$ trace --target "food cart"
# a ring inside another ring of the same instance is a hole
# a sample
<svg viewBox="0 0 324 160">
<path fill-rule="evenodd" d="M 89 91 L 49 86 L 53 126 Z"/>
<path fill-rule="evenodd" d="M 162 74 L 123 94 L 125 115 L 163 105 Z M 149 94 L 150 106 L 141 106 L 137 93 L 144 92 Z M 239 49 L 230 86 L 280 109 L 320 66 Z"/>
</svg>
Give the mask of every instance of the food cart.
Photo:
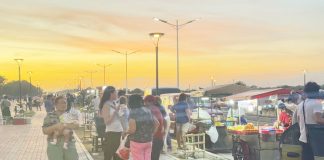
<svg viewBox="0 0 324 160">
<path fill-rule="evenodd" d="M 246 125 L 242 125 L 238 123 L 239 125 L 228 127 L 228 132 L 232 137 L 233 144 L 232 153 L 234 160 L 243 160 L 247 159 L 260 160 L 280 160 L 279 143 L 279 139 L 283 131 L 272 127 L 272 125 L 277 119 L 277 110 L 276 106 L 281 96 L 285 94 L 289 94 L 288 90 L 276 89 L 277 90 L 257 91 L 252 91 L 252 94 L 243 93 L 242 95 L 246 96 L 245 98 L 236 100 L 239 109 L 239 117 L 241 117 L 240 109 L 244 109 L 246 111 L 246 115 L 250 115 L 256 119 L 249 120 L 249 122 L 254 122 Z"/>
<path fill-rule="evenodd" d="M 280 158 L 279 147 L 278 149 L 279 143 L 278 139 L 283 132 L 282 130 L 278 130 L 271 127 L 263 127 L 259 126 L 255 128 L 251 122 L 247 125 L 243 126 L 241 125 L 228 128 L 228 133 L 232 135 L 233 144 L 232 153 L 234 160 L 243 160 L 247 159 L 262 160 L 279 160 Z"/>
</svg>

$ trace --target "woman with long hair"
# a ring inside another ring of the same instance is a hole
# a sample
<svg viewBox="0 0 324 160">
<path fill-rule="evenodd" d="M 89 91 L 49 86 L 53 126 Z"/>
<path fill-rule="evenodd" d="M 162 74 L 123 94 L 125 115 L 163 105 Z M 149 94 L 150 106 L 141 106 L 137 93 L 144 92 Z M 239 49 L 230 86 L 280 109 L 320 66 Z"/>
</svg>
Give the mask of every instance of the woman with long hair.
<svg viewBox="0 0 324 160">
<path fill-rule="evenodd" d="M 119 117 L 118 112 L 119 114 L 119 109 L 118 105 L 117 107 L 115 102 L 117 99 L 117 93 L 115 88 L 111 86 L 109 86 L 105 88 L 105 89 L 99 105 L 100 113 L 101 117 L 103 118 L 106 125 L 106 134 L 105 141 L 103 145 L 104 153 L 104 160 L 109 160 L 113 159 L 114 160 L 118 159 L 116 152 L 120 144 L 120 141 L 123 130 L 122 124 Z"/>
<path fill-rule="evenodd" d="M 151 160 L 152 145 L 153 137 L 154 133 L 156 132 L 159 125 L 159 123 L 156 118 L 152 115 L 151 110 L 144 106 L 142 97 L 139 95 L 131 95 L 129 98 L 129 105 L 128 105 L 130 109 L 129 124 L 129 128 L 128 129 L 127 134 L 129 134 L 130 144 L 130 149 L 133 160 Z"/>
</svg>

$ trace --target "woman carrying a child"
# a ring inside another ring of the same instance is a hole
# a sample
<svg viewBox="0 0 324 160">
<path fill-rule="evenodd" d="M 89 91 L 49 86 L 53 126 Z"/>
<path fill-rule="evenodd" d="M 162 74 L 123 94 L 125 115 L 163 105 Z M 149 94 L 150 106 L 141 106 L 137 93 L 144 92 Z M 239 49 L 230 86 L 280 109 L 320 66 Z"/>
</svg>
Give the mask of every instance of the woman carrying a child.
<svg viewBox="0 0 324 160">
<path fill-rule="evenodd" d="M 78 123 L 74 121 L 73 123 L 65 123 L 61 122 L 62 116 L 62 115 L 66 114 L 67 105 L 66 98 L 62 96 L 60 96 L 55 99 L 54 103 L 55 107 L 55 112 L 49 112 L 45 118 L 44 117 L 43 130 L 44 135 L 48 135 L 48 139 L 47 154 L 49 160 L 77 160 L 78 156 L 75 145 L 75 141 L 71 132 L 69 136 L 62 134 L 67 131 L 65 130 L 71 130 L 76 129 L 80 126 L 79 125 Z M 69 137 L 68 142 L 66 141 L 67 137 L 68 136 Z M 65 142 L 65 146 L 64 148 L 64 144 Z"/>
</svg>

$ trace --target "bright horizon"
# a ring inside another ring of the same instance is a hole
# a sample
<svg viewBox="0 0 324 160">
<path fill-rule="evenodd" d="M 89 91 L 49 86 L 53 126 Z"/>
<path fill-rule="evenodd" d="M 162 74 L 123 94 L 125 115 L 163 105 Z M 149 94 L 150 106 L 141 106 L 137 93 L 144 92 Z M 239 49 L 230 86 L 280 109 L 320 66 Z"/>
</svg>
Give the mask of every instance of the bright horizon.
<svg viewBox="0 0 324 160">
<path fill-rule="evenodd" d="M 103 71 L 95 64 L 113 64 L 107 73 L 106 82 L 119 88 L 125 88 L 125 57 L 110 50 L 117 50 L 122 52 L 140 50 L 137 54 L 130 55 L 128 59 L 128 88 L 148 88 L 155 86 L 155 54 L 154 45 L 148 35 L 151 32 L 162 32 L 166 34 L 161 39 L 159 45 L 159 67 L 160 87 L 176 87 L 176 31 L 164 23 L 153 21 L 153 16 L 175 23 L 177 18 L 182 23 L 197 18 L 201 19 L 182 28 L 179 32 L 180 78 L 180 89 L 185 88 L 211 87 L 211 76 L 215 78 L 216 84 L 226 84 L 241 80 L 249 85 L 265 86 L 292 85 L 303 85 L 303 71 L 307 69 L 307 79 L 324 85 L 324 52 L 324 22 L 322 18 L 324 14 L 324 2 L 317 0 L 300 2 L 291 0 L 257 1 L 237 0 L 233 1 L 219 0 L 208 0 L 202 1 L 186 0 L 170 1 L 172 0 L 156 1 L 143 0 L 139 1 L 73 0 L 67 1 L 59 0 L 55 1 L 45 0 L 22 0 L 18 3 L 7 0 L 0 0 L 0 50 L 0 75 L 6 77 L 9 81 L 18 80 L 18 68 L 14 58 L 23 58 L 22 71 L 22 80 L 28 80 L 28 71 L 33 71 L 32 82 L 39 81 L 40 86 L 48 91 L 59 90 L 65 88 L 76 88 L 78 77 L 83 76 L 83 87 L 90 87 L 90 74 L 85 71 L 97 71 L 93 76 L 93 86 L 99 86 L 103 84 Z"/>
</svg>

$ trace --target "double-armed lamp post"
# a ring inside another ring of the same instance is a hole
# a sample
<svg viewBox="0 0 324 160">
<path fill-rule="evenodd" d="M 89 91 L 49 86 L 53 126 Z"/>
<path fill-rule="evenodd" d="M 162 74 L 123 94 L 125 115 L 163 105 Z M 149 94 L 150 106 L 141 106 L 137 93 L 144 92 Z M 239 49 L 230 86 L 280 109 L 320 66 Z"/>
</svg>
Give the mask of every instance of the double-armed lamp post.
<svg viewBox="0 0 324 160">
<path fill-rule="evenodd" d="M 135 54 L 139 51 L 129 52 L 131 53 L 125 52 L 124 53 L 119 51 L 113 50 L 112 50 L 113 52 L 124 55 L 125 57 L 125 66 L 126 64 L 125 69 L 126 71 L 125 72 L 126 76 L 125 74 L 125 84 L 126 94 L 128 94 L 128 56 L 134 54 Z"/>
<path fill-rule="evenodd" d="M 96 65 L 103 68 L 104 78 L 104 84 L 102 85 L 106 86 L 106 68 L 111 66 L 113 64 L 102 64 L 104 65 L 100 64 L 98 64 Z"/>
<path fill-rule="evenodd" d="M 181 24 L 180 25 L 177 19 L 175 24 L 173 24 L 165 20 L 157 18 L 152 18 L 156 21 L 158 21 L 166 24 L 170 26 L 175 29 L 176 29 L 176 33 L 177 37 L 176 35 L 177 42 L 176 40 L 177 48 L 177 85 L 178 89 L 180 87 L 179 76 L 179 35 L 178 37 L 179 29 L 180 29 L 186 25 L 194 22 L 199 20 L 201 19 L 194 19 Z"/>
</svg>

